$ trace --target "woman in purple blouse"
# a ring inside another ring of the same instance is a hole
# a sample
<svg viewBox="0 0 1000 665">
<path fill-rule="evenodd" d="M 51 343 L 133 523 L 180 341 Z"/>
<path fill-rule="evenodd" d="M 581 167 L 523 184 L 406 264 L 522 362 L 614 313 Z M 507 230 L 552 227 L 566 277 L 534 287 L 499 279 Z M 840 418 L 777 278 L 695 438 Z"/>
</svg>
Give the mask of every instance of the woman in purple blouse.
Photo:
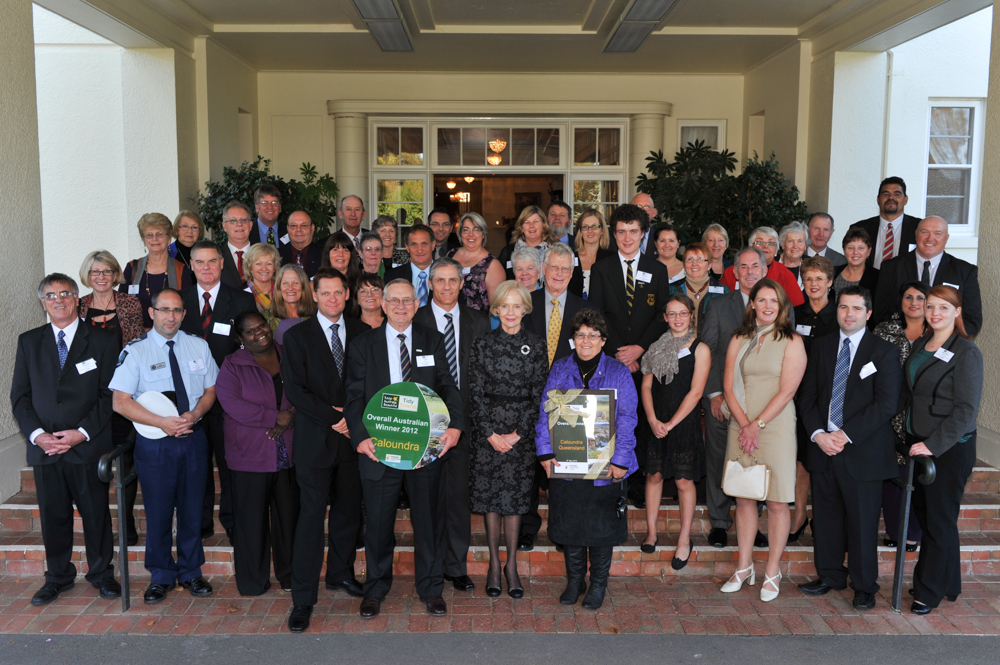
<svg viewBox="0 0 1000 665">
<path fill-rule="evenodd" d="M 271 328 L 260 313 L 253 311 L 240 314 L 233 323 L 242 347 L 224 359 L 216 384 L 217 397 L 224 410 L 225 455 L 231 471 L 234 508 L 234 558 L 237 589 L 242 596 L 259 596 L 270 588 L 270 553 L 273 557 L 275 574 L 283 590 L 291 589 L 291 550 L 299 506 L 299 495 L 291 460 L 294 418 L 294 410 L 284 393 L 280 369 L 280 346 L 274 343 Z"/>
<path fill-rule="evenodd" d="M 601 390 L 612 389 L 617 391 L 615 411 L 615 449 L 610 461 L 613 480 L 551 480 L 549 491 L 548 534 L 551 540 L 564 546 L 568 585 L 559 600 L 563 604 L 574 605 L 586 589 L 584 581 L 589 553 L 590 567 L 590 588 L 583 601 L 583 608 L 596 610 L 603 604 L 614 547 L 628 538 L 624 485 L 620 482 L 639 468 L 634 451 L 638 396 L 632 376 L 622 363 L 601 353 L 608 336 L 605 318 L 596 309 L 586 308 L 577 313 L 572 322 L 575 354 L 556 361 L 551 368 L 536 429 L 536 448 L 538 458 L 550 479 L 554 459 L 544 402 L 550 390 L 582 389 Z"/>
</svg>

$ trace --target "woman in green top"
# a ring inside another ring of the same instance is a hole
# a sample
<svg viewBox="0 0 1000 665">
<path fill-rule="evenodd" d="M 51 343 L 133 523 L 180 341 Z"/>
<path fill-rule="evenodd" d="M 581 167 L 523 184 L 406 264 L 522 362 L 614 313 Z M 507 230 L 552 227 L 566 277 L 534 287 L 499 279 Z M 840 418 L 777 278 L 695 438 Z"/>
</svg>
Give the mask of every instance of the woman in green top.
<svg viewBox="0 0 1000 665">
<path fill-rule="evenodd" d="M 957 521 L 965 486 L 976 460 L 976 422 L 983 386 L 983 361 L 981 352 L 966 332 L 962 318 L 961 295 L 956 288 L 941 285 L 930 289 L 926 299 L 926 318 L 931 334 L 917 341 L 904 366 L 904 388 L 901 400 L 906 409 L 906 440 L 910 456 L 933 456 L 937 469 L 936 480 L 928 486 L 917 484 L 914 494 L 914 504 L 923 532 L 918 561 L 914 570 L 911 611 L 916 614 L 927 614 L 945 598 L 954 602 L 961 591 L 960 545 Z"/>
</svg>

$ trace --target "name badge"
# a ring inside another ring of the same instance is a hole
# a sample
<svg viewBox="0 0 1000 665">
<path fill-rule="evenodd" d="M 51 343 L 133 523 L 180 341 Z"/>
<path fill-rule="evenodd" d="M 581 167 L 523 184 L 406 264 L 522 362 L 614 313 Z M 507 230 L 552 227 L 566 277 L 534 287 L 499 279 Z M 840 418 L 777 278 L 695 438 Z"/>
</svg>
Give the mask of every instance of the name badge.
<svg viewBox="0 0 1000 665">
<path fill-rule="evenodd" d="M 396 268 L 403 264 L 401 264 L 394 262 L 392 262 L 392 268 Z"/>
<path fill-rule="evenodd" d="M 213 333 L 221 335 L 229 336 L 231 332 L 231 325 L 219 322 L 215 322 L 213 326 Z"/>
<path fill-rule="evenodd" d="M 957 290 L 961 290 L 960 289 L 959 285 L 945 282 L 943 282 L 943 285 L 946 286 L 951 287 Z"/>
<path fill-rule="evenodd" d="M 280 242 L 283 244 L 289 244 L 290 242 L 290 237 L 287 233 L 280 238 Z"/>
<path fill-rule="evenodd" d="M 575 343 L 572 337 L 567 341 L 569 341 L 569 345 L 572 350 L 575 350 Z"/>
<path fill-rule="evenodd" d="M 203 359 L 199 358 L 199 359 L 189 361 L 189 370 L 193 372 L 203 370 L 205 369 L 205 365 Z"/>
<path fill-rule="evenodd" d="M 139 293 L 139 285 L 135 284 L 128 286 L 128 294 L 131 295 L 138 295 Z"/>
<path fill-rule="evenodd" d="M 636 275 L 636 278 L 640 281 L 646 283 L 651 283 L 652 274 L 651 273 L 639 270 Z"/>
<path fill-rule="evenodd" d="M 873 363 L 874 362 L 869 362 L 863 366 L 860 372 L 860 378 L 864 379 L 873 374 L 876 373 L 877 369 Z"/>
<path fill-rule="evenodd" d="M 806 336 L 811 336 L 811 333 L 813 326 L 803 325 L 796 325 L 796 332 L 801 335 Z"/>
<path fill-rule="evenodd" d="M 435 360 L 433 355 L 424 355 L 416 357 L 417 367 L 431 367 L 435 365 Z"/>
<path fill-rule="evenodd" d="M 574 257 L 574 261 L 573 264 L 575 267 L 580 265 L 578 257 Z"/>
<path fill-rule="evenodd" d="M 679 360 L 687 356 L 691 355 L 690 349 L 688 348 L 683 348 L 678 352 L 677 356 Z"/>
<path fill-rule="evenodd" d="M 150 366 L 150 371 L 155 371 L 166 368 L 166 363 L 164 362 L 154 364 Z"/>
<path fill-rule="evenodd" d="M 725 294 L 725 287 L 721 286 L 709 286 L 708 290 L 710 294 L 711 293 L 720 294 Z"/>
<path fill-rule="evenodd" d="M 86 373 L 97 368 L 96 360 L 93 357 L 82 362 L 76 363 L 76 368 L 81 375 Z"/>
<path fill-rule="evenodd" d="M 512 263 L 511 261 L 507 261 L 506 264 L 506 268 L 508 269 L 512 269 Z"/>
<path fill-rule="evenodd" d="M 915 251 L 916 247 L 916 244 L 911 243 L 910 245 L 909 243 L 909 247 L 908 251 L 911 252 Z"/>
<path fill-rule="evenodd" d="M 940 348 L 937 352 L 934 353 L 934 357 L 939 359 L 945 362 L 949 362 L 954 356 L 954 353 L 944 348 Z"/>
<path fill-rule="evenodd" d="M 467 275 L 471 273 L 471 267 L 463 267 L 462 271 L 462 275 Z"/>
</svg>

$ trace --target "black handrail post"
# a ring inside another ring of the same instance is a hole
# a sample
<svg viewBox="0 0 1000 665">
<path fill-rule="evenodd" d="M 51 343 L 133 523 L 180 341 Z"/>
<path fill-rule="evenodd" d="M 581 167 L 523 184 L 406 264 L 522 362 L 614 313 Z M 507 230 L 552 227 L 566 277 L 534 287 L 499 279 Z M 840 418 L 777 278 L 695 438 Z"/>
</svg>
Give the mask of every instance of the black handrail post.
<svg viewBox="0 0 1000 665">
<path fill-rule="evenodd" d="M 114 477 L 117 499 L 119 543 L 119 567 L 121 576 L 122 600 L 122 611 L 126 613 L 130 609 L 129 574 L 127 532 L 127 517 L 125 501 L 124 488 L 138 479 L 134 467 L 126 472 L 124 455 L 135 446 L 135 439 L 133 434 L 128 440 L 100 458 L 98 465 L 98 477 L 103 482 L 111 482 Z M 112 465 L 116 462 L 116 471 L 112 473 Z"/>
<path fill-rule="evenodd" d="M 892 600 L 891 607 L 895 612 L 900 613 L 901 609 L 903 579 L 905 572 L 905 558 L 906 536 L 908 532 L 909 517 L 912 495 L 914 488 L 915 464 L 920 463 L 922 470 L 916 481 L 923 485 L 928 485 L 934 482 L 936 475 L 936 466 L 931 456 L 918 455 L 909 458 L 907 466 L 907 479 L 905 484 L 896 479 L 894 481 L 903 488 L 904 495 L 900 510 L 900 531 L 897 537 L 897 543 Z"/>
</svg>

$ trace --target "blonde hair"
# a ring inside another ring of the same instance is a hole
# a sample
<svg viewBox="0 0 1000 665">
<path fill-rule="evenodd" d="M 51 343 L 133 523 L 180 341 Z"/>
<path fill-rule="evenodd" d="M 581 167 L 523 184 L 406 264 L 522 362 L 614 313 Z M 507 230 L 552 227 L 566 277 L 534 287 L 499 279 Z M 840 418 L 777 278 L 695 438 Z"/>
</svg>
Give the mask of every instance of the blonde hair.
<svg viewBox="0 0 1000 665">
<path fill-rule="evenodd" d="M 145 241 L 145 233 L 150 228 L 158 228 L 162 230 L 169 236 L 173 236 L 173 226 L 169 219 L 161 213 L 146 213 L 141 216 L 137 224 L 138 231 L 142 240 Z"/>
<path fill-rule="evenodd" d="M 530 314 L 533 309 L 531 295 L 527 289 L 514 280 L 507 280 L 498 285 L 490 302 L 490 314 L 496 315 L 501 305 L 506 299 L 507 295 L 512 291 L 518 294 L 522 301 L 524 315 Z"/>
<path fill-rule="evenodd" d="M 198 213 L 188 210 L 181 210 L 175 218 L 172 227 L 172 234 L 175 239 L 178 238 L 180 225 L 182 218 L 188 218 L 195 222 L 199 228 L 198 236 L 196 242 L 204 239 L 206 233 L 206 229 L 203 221 Z"/>
<path fill-rule="evenodd" d="M 600 211 L 594 208 L 587 208 L 581 214 L 576 223 L 575 248 L 579 251 L 583 247 L 584 243 L 582 232 L 582 226 L 583 220 L 589 217 L 595 217 L 599 222 L 601 229 L 601 236 L 598 246 L 602 249 L 608 249 L 610 242 L 610 235 L 606 220 Z"/>
<path fill-rule="evenodd" d="M 305 318 L 315 315 L 317 306 L 311 295 L 309 279 L 304 270 L 296 264 L 287 264 L 279 268 L 274 279 L 274 294 L 272 300 L 271 312 L 279 319 L 291 318 L 288 309 L 288 305 L 279 286 L 286 272 L 293 272 L 298 279 L 301 289 L 301 295 L 297 307 L 297 318 Z"/>
<path fill-rule="evenodd" d="M 93 288 L 90 278 L 89 273 L 94 263 L 101 263 L 110 267 L 114 272 L 112 280 L 112 287 L 116 287 L 124 281 L 122 270 L 119 263 L 113 255 L 106 250 L 97 250 L 88 254 L 84 260 L 80 269 L 80 273 L 81 283 L 88 288 Z"/>
<path fill-rule="evenodd" d="M 515 228 L 512 235 L 511 242 L 515 243 L 523 237 L 522 227 L 526 220 L 533 215 L 538 215 L 542 222 L 542 242 L 547 243 L 553 242 L 556 239 L 547 221 L 547 215 L 539 206 L 529 205 L 524 208 L 520 214 L 515 224 Z"/>
<path fill-rule="evenodd" d="M 264 256 L 271 257 L 276 272 L 281 264 L 281 258 L 277 249 L 272 245 L 265 243 L 258 243 L 251 246 L 246 252 L 244 256 L 244 264 L 248 270 L 252 272 L 252 267 L 255 262 Z"/>
</svg>

